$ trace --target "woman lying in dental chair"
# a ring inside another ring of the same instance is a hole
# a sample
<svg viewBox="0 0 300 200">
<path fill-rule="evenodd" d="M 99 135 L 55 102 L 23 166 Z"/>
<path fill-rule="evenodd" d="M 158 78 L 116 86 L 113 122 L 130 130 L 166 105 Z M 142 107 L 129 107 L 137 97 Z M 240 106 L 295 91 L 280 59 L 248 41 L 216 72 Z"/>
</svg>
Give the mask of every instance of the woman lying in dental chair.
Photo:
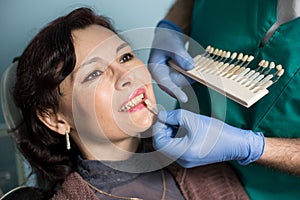
<svg viewBox="0 0 300 200">
<path fill-rule="evenodd" d="M 174 160 L 165 157 L 157 151 L 153 151 L 146 145 L 151 133 L 150 129 L 155 120 L 155 116 L 147 107 L 145 101 L 150 102 L 155 106 L 156 101 L 152 86 L 152 80 L 147 68 L 144 64 L 133 52 L 131 46 L 117 35 L 109 20 L 102 16 L 95 15 L 92 10 L 85 8 L 80 8 L 53 21 L 38 33 L 25 50 L 20 58 L 17 70 L 17 80 L 14 91 L 14 97 L 17 105 L 22 111 L 24 122 L 15 132 L 17 145 L 36 173 L 45 180 L 45 199 L 187 199 L 249 199 L 233 171 L 227 165 L 219 164 L 189 169 L 184 169 L 173 163 Z"/>
</svg>

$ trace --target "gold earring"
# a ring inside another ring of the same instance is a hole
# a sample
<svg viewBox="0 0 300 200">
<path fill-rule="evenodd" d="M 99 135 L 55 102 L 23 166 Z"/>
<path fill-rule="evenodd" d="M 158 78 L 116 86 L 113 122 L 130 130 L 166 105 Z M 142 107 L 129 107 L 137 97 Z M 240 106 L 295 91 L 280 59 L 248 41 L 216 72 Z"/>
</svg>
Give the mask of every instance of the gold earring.
<svg viewBox="0 0 300 200">
<path fill-rule="evenodd" d="M 66 139 L 66 146 L 67 150 L 70 150 L 71 148 L 70 142 L 69 135 L 70 132 L 67 130 L 65 131 Z"/>
</svg>

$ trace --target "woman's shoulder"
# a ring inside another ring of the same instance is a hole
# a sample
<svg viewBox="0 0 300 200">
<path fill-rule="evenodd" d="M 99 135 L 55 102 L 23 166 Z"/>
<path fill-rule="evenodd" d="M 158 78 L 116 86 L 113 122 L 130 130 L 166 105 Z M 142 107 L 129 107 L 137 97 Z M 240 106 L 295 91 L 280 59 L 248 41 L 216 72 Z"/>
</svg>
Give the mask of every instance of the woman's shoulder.
<svg viewBox="0 0 300 200">
<path fill-rule="evenodd" d="M 81 176 L 76 172 L 72 172 L 65 180 L 61 186 L 54 195 L 51 199 L 52 200 L 63 200 L 68 199 L 77 200 L 85 199 L 98 200 L 97 196 L 94 193 L 85 182 Z"/>
<path fill-rule="evenodd" d="M 183 168 L 177 164 L 173 164 L 167 167 L 167 168 L 171 173 L 174 177 L 184 196 L 188 199 L 219 199 L 222 197 L 226 197 L 226 199 L 237 199 L 248 200 L 249 198 L 242 185 L 238 178 L 236 173 L 229 163 L 219 163 L 203 166 L 196 167 L 187 169 L 188 168 Z"/>
</svg>

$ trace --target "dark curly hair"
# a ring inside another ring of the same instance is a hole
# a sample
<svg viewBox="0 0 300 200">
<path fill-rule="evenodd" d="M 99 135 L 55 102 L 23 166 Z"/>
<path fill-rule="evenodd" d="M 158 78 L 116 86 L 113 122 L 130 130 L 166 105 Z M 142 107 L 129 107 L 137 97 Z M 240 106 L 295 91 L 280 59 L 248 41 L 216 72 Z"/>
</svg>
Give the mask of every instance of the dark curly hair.
<svg viewBox="0 0 300 200">
<path fill-rule="evenodd" d="M 115 32 L 109 19 L 103 16 L 98 16 L 90 8 L 78 8 L 67 15 L 58 18 L 49 24 L 38 33 L 29 44 L 24 51 L 19 60 L 17 71 L 17 79 L 13 94 L 16 104 L 21 110 L 23 115 L 24 121 L 22 125 L 16 128 L 15 135 L 18 148 L 29 162 L 34 170 L 42 177 L 53 183 L 61 183 L 71 172 L 75 170 L 77 157 L 80 153 L 78 149 L 73 142 L 71 150 L 66 150 L 65 137 L 52 131 L 39 120 L 37 113 L 42 115 L 47 114 L 47 110 L 52 110 L 56 113 L 59 107 L 59 99 L 61 94 L 59 88 L 60 83 L 73 71 L 76 63 L 76 59 L 72 35 L 72 31 L 79 29 L 83 29 L 90 25 L 96 24 L 107 28 Z"/>
</svg>

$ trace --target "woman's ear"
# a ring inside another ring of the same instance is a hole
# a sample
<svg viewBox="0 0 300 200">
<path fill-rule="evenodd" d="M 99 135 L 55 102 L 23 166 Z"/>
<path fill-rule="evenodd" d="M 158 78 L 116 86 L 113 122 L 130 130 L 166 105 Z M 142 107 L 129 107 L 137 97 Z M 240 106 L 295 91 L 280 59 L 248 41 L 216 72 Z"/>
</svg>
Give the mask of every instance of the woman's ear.
<svg viewBox="0 0 300 200">
<path fill-rule="evenodd" d="M 58 113 L 54 113 L 53 110 L 49 109 L 45 112 L 41 113 L 40 111 L 36 111 L 36 113 L 40 121 L 45 124 L 48 128 L 60 134 L 65 135 L 66 133 L 66 131 L 70 131 L 70 126 L 68 122 L 64 119 L 62 115 Z"/>
</svg>

